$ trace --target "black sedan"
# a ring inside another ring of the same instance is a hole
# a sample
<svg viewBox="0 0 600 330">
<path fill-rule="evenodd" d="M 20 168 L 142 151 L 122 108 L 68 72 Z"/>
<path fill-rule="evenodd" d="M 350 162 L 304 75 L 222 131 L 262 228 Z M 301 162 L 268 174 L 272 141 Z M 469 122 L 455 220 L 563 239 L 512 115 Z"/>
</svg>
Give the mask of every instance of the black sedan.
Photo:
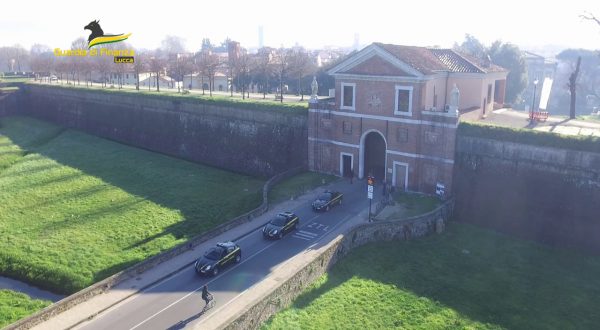
<svg viewBox="0 0 600 330">
<path fill-rule="evenodd" d="M 313 210 L 318 211 L 329 211 L 331 207 L 342 204 L 343 194 L 339 192 L 327 191 L 318 196 L 318 198 L 313 202 L 312 206 Z"/>
<path fill-rule="evenodd" d="M 265 225 L 263 229 L 263 237 L 268 238 L 273 238 L 282 239 L 283 235 L 297 228 L 299 221 L 299 217 L 293 213 L 289 212 L 284 212 L 278 214 Z"/>
<path fill-rule="evenodd" d="M 195 269 L 198 274 L 216 276 L 222 268 L 232 263 L 239 263 L 241 260 L 241 250 L 239 246 L 232 242 L 226 242 L 222 243 L 218 243 L 215 247 L 209 249 L 204 255 L 204 256 L 198 259 L 195 264 Z"/>
</svg>

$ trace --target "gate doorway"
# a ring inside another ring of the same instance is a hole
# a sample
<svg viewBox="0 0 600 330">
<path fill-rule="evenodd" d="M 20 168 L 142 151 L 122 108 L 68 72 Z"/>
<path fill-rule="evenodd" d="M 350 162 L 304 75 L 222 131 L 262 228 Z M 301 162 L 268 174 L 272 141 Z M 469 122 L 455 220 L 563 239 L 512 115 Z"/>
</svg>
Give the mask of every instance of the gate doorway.
<svg viewBox="0 0 600 330">
<path fill-rule="evenodd" d="M 361 171 L 361 178 L 370 174 L 375 177 L 376 181 L 382 182 L 385 180 L 386 170 L 386 143 L 382 134 L 375 130 L 366 132 L 361 141 L 362 166 Z"/>
<path fill-rule="evenodd" d="M 349 177 L 352 175 L 352 171 L 353 167 L 352 168 L 353 159 L 353 155 L 348 153 L 341 153 L 340 156 L 340 175 L 343 177 Z"/>
</svg>

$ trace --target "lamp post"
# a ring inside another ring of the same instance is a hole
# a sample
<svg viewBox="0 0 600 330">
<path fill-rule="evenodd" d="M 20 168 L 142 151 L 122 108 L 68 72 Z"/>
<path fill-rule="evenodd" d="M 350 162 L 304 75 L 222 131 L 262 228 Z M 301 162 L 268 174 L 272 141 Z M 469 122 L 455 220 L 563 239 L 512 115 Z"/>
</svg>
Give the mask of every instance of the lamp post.
<svg viewBox="0 0 600 330">
<path fill-rule="evenodd" d="M 532 104 L 530 116 L 530 122 L 533 122 L 534 118 L 535 110 L 535 106 L 536 90 L 538 82 L 539 82 L 537 78 L 536 78 L 533 83 L 534 87 L 533 92 Z"/>
</svg>

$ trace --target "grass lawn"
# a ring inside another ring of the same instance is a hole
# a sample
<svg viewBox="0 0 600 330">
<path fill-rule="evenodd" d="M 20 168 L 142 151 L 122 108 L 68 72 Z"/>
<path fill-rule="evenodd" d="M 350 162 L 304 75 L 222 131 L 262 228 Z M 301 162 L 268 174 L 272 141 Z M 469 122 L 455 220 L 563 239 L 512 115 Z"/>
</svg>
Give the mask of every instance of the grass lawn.
<svg viewBox="0 0 600 330">
<path fill-rule="evenodd" d="M 116 272 L 185 241 L 259 205 L 261 201 L 262 180 L 192 163 L 120 144 L 72 130 L 65 130 L 56 126 L 25 117 L 0 118 L 0 274 L 27 282 L 58 293 L 67 294 L 77 291 Z"/>
<path fill-rule="evenodd" d="M 32 299 L 28 295 L 10 290 L 0 289 L 0 328 L 2 328 L 51 304 L 51 301 Z"/>
<path fill-rule="evenodd" d="M 276 315 L 264 325 L 264 329 L 525 329 L 597 329 L 600 322 L 600 258 L 549 248 L 532 242 L 520 240 L 465 224 L 449 223 L 446 233 L 406 242 L 393 242 L 369 244 L 353 251 L 329 272 L 305 291 L 291 306 Z"/>
<path fill-rule="evenodd" d="M 394 219 L 411 217 L 423 214 L 433 210 L 441 204 L 439 199 L 437 197 L 414 193 L 396 192 L 393 196 L 396 205 L 390 207 L 395 208 L 393 212 L 386 216 L 386 219 Z"/>
<path fill-rule="evenodd" d="M 341 179 L 336 176 L 311 172 L 305 172 L 282 181 L 275 186 L 273 188 L 269 193 L 269 203 L 276 203 L 296 197 L 319 186 L 333 182 Z"/>
</svg>

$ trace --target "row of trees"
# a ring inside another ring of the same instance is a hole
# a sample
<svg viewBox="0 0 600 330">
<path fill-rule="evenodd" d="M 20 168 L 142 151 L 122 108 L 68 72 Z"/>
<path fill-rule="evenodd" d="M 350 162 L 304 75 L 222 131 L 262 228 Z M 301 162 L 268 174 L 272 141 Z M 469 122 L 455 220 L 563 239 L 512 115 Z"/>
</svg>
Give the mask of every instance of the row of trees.
<svg viewBox="0 0 600 330">
<path fill-rule="evenodd" d="M 263 93 L 264 99 L 267 93 L 275 91 L 281 100 L 286 92 L 294 92 L 303 97 L 310 89 L 310 83 L 313 75 L 319 73 L 313 55 L 302 47 L 286 48 L 277 48 L 263 47 L 252 55 L 236 42 L 228 39 L 219 46 L 212 45 L 209 39 L 203 40 L 200 50 L 193 52 L 188 52 L 182 39 L 175 36 L 168 36 L 163 41 L 160 48 L 153 50 L 136 50 L 134 64 L 115 64 L 110 56 L 81 57 L 77 56 L 56 57 L 48 46 L 34 45 L 29 52 L 20 48 L 19 66 L 26 55 L 30 70 L 40 77 L 53 75 L 74 83 L 87 85 L 93 80 L 100 81 L 105 85 L 111 76 L 123 77 L 125 73 L 135 74 L 137 81 L 136 88 L 140 88 L 140 74 L 144 73 L 156 79 L 156 91 L 160 90 L 160 77 L 168 76 L 175 82 L 179 90 L 184 88 L 208 90 L 211 96 L 215 88 L 215 77 L 218 72 L 226 74 L 233 94 L 234 89 L 246 96 L 251 89 Z M 71 49 L 88 49 L 85 38 L 78 38 L 72 42 Z M 103 47 L 115 49 L 132 49 L 128 44 L 115 44 L 103 45 Z M 24 67 L 16 70 L 14 60 L 9 65 L 5 63 L 6 71 L 25 71 Z M 201 79 L 201 86 L 194 86 L 194 75 Z M 190 82 L 186 87 L 182 82 L 188 78 Z M 15 49 L 11 48 L 13 52 L 9 57 L 13 58 Z M 117 85 L 122 88 L 122 78 Z"/>
</svg>

